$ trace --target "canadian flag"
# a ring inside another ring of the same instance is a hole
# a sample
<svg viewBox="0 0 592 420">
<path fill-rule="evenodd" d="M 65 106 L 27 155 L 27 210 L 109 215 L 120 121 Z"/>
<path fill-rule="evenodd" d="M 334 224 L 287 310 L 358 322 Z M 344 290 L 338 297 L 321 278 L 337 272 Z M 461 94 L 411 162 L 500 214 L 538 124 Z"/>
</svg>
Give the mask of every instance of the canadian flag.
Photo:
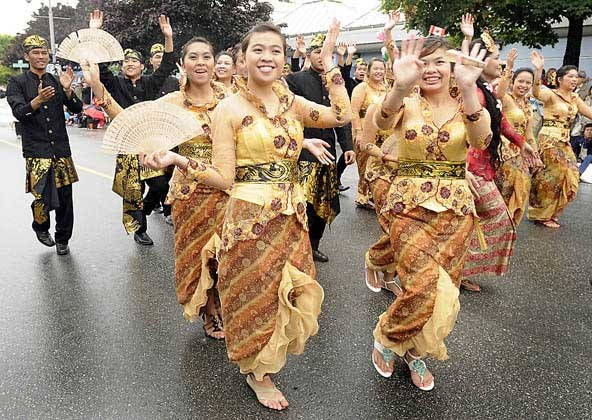
<svg viewBox="0 0 592 420">
<path fill-rule="evenodd" d="M 446 31 L 445 28 L 442 28 L 437 26 L 431 25 L 429 31 L 429 35 L 432 35 L 442 37 L 444 36 Z"/>
</svg>

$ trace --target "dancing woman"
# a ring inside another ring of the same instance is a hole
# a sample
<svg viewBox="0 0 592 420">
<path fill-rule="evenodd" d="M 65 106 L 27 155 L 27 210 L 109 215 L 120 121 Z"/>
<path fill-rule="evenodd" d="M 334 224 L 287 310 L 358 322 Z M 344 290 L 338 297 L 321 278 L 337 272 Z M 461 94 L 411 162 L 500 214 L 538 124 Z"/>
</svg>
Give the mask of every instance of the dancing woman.
<svg viewBox="0 0 592 420">
<path fill-rule="evenodd" d="M 171 203 L 174 227 L 175 283 L 178 302 L 183 305 L 185 318 L 194 322 L 200 315 L 204 321 L 204 332 L 210 338 L 223 339 L 224 335 L 220 311 L 219 297 L 216 288 L 216 253 L 219 246 L 223 219 L 228 196 L 226 192 L 200 184 L 188 178 L 176 168 L 172 178 L 167 201 Z M 187 141 L 179 146 L 179 154 L 198 162 L 211 164 L 212 142 L 210 135 L 211 129 L 211 115 L 220 101 L 227 96 L 227 91 L 222 84 L 212 81 L 214 66 L 214 53 L 212 45 L 205 38 L 192 38 L 182 49 L 181 66 L 185 79 L 180 91 L 169 94 L 158 100 L 174 104 L 191 111 L 204 130 L 204 134 Z M 97 67 L 86 64 L 83 68 L 85 78 L 109 116 L 114 119 L 122 109 L 100 82 L 96 72 Z"/>
<path fill-rule="evenodd" d="M 521 68 L 512 73 L 514 61 L 517 55 L 513 48 L 508 55 L 505 68 L 498 89 L 498 95 L 502 101 L 505 116 L 519 134 L 525 137 L 527 143 L 535 150 L 537 148 L 533 133 L 533 113 L 528 96 L 534 81 L 534 72 L 528 68 Z M 509 212 L 516 227 L 518 226 L 525 212 L 531 185 L 529 167 L 522 155 L 520 148 L 506 138 L 502 137 L 501 165 L 496 169 L 495 182 L 508 208 Z M 507 88 L 511 81 L 511 86 L 509 92 Z"/>
<path fill-rule="evenodd" d="M 476 82 L 482 69 L 464 64 L 464 60 L 456 63 L 454 70 L 458 91 L 451 88 L 450 80 L 453 76 L 451 65 L 445 58 L 448 47 L 441 38 L 415 39 L 411 36 L 402 42 L 401 57 L 394 64 L 395 83 L 375 114 L 374 121 L 379 129 L 392 129 L 397 140 L 396 157 L 398 164 L 397 175 L 389 191 L 383 212 L 390 212 L 391 225 L 389 231 L 403 292 L 380 317 L 374 332 L 375 343 L 372 359 L 377 370 L 382 376 L 390 377 L 394 370 L 394 355 L 400 355 L 409 366 L 413 383 L 422 390 L 428 391 L 434 388 L 434 379 L 422 358 L 428 356 L 443 360 L 448 357 L 444 339 L 452 330 L 459 310 L 458 291 L 460 276 L 475 223 L 473 198 L 465 177 L 465 160 L 469 144 L 478 149 L 486 148 L 491 138 L 489 113 L 481 106 L 476 90 Z M 477 47 L 470 52 L 472 58 L 481 60 L 485 53 Z M 382 157 L 371 149 L 370 152 L 386 160 L 395 159 L 381 150 Z M 414 88 L 418 84 L 419 92 L 414 94 Z"/>
<path fill-rule="evenodd" d="M 530 57 L 535 68 L 533 95 L 543 103 L 543 126 L 538 136 L 539 148 L 544 167 L 536 172 L 533 177 L 529 203 L 528 218 L 546 227 L 553 228 L 559 228 L 559 217 L 569 202 L 575 199 L 579 185 L 579 174 L 576 158 L 570 144 L 570 128 L 578 112 L 588 118 L 592 118 L 592 110 L 574 91 L 578 84 L 577 67 L 568 65 L 561 67 L 557 72 L 557 89 L 541 89 L 541 77 L 544 65 L 544 57 L 533 50 Z"/>
<path fill-rule="evenodd" d="M 385 63 L 381 59 L 373 58 L 368 65 L 367 76 L 366 81 L 361 83 L 354 88 L 351 99 L 352 109 L 352 127 L 358 172 L 359 176 L 356 203 L 359 207 L 371 208 L 372 196 L 368 182 L 366 180 L 365 175 L 368 156 L 359 146 L 359 141 L 364 121 L 368 107 L 373 103 L 380 101 L 387 91 L 387 86 L 385 82 Z"/>
<path fill-rule="evenodd" d="M 374 292 L 380 292 L 382 288 L 389 290 L 398 295 L 400 288 L 395 282 L 395 259 L 390 240 L 389 230 L 390 226 L 389 213 L 382 211 L 387 201 L 387 193 L 396 176 L 396 163 L 379 158 L 374 156 L 377 155 L 382 156 L 381 147 L 387 154 L 394 155 L 396 147 L 396 137 L 392 135 L 394 130 L 379 130 L 373 122 L 374 114 L 379 111 L 381 105 L 374 103 L 368 109 L 359 140 L 359 149 L 369 154 L 366 166 L 365 178 L 370 187 L 379 224 L 383 232 L 378 241 L 369 248 L 365 256 L 365 279 L 367 287 Z M 368 153 L 373 150 L 375 155 Z"/>
<path fill-rule="evenodd" d="M 222 232 L 222 248 L 219 255 L 219 287 L 229 360 L 237 364 L 262 405 L 281 411 L 289 404 L 268 375 L 278 372 L 285 364 L 288 353 L 301 354 L 307 339 L 318 332 L 317 320 L 324 292 L 315 279 L 316 275 L 307 230 L 305 197 L 297 179 L 297 162 L 303 141 L 303 127 L 333 127 L 345 125 L 351 120 L 351 110 L 343 80 L 338 69 L 333 67 L 332 53 L 339 30 L 339 23 L 334 20 L 323 47 L 324 77 L 331 99 L 331 107 L 322 106 L 293 95 L 282 81 L 277 81 L 285 61 L 285 38 L 276 26 L 269 24 L 256 25 L 244 38 L 242 46 L 248 73 L 247 89 L 222 101 L 215 110 L 213 117 L 213 163 L 209 165 L 166 151 L 152 153 L 143 160 L 147 165 L 157 168 L 173 164 L 179 167 L 188 177 L 206 185 L 224 190 L 232 187 Z"/>
</svg>

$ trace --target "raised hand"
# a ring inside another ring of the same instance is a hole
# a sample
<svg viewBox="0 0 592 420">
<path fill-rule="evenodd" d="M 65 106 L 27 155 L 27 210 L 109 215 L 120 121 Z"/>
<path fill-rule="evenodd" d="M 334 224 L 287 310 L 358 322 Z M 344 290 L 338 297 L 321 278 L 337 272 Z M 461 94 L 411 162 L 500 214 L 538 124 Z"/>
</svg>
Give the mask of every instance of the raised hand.
<svg viewBox="0 0 592 420">
<path fill-rule="evenodd" d="M 349 56 L 352 57 L 357 51 L 357 46 L 356 42 L 351 42 L 347 44 L 347 51 Z"/>
<path fill-rule="evenodd" d="M 335 18 L 333 18 L 331 23 L 326 37 L 322 47 L 320 55 L 321 55 L 325 71 L 330 70 L 333 66 L 333 52 L 336 42 L 338 36 L 340 31 L 340 22 Z"/>
<path fill-rule="evenodd" d="M 62 71 L 60 66 L 59 69 L 59 79 L 60 83 L 65 91 L 66 91 L 70 90 L 72 83 L 74 79 L 74 73 L 71 67 L 69 65 L 64 73 L 63 71 Z"/>
<path fill-rule="evenodd" d="M 97 9 L 95 9 L 90 13 L 89 22 L 89 28 L 98 29 L 102 27 L 104 20 L 104 16 L 103 12 Z"/>
<path fill-rule="evenodd" d="M 474 24 L 475 20 L 473 15 L 469 13 L 465 13 L 461 18 L 461 23 L 460 27 L 461 31 L 465 37 L 465 38 L 470 39 L 472 39 L 474 35 Z"/>
<path fill-rule="evenodd" d="M 536 51 L 532 51 L 530 55 L 531 61 L 533 65 L 536 69 L 543 69 L 544 67 L 544 56 Z"/>
<path fill-rule="evenodd" d="M 320 139 L 316 138 L 308 138 L 304 140 L 303 148 L 304 146 L 321 164 L 328 165 L 334 162 L 335 158 L 329 151 L 330 145 L 326 142 Z"/>
<path fill-rule="evenodd" d="M 511 70 L 513 69 L 515 61 L 518 55 L 518 52 L 516 48 L 512 48 L 508 53 L 506 59 L 506 69 Z"/>
<path fill-rule="evenodd" d="M 347 46 L 344 42 L 340 42 L 337 47 L 336 51 L 339 56 L 344 56 L 347 50 Z"/>
<path fill-rule="evenodd" d="M 419 58 L 424 42 L 423 36 L 416 40 L 413 34 L 402 41 L 399 57 L 393 64 L 393 76 L 396 81 L 396 85 L 398 89 L 407 90 L 413 87 L 421 76 L 424 68 L 424 63 Z"/>
<path fill-rule="evenodd" d="M 159 27 L 160 25 L 161 32 L 165 37 L 166 38 L 172 38 L 173 36 L 173 32 L 172 28 L 170 24 L 170 20 L 168 17 L 164 15 L 160 15 L 159 20 Z"/>
<path fill-rule="evenodd" d="M 460 88 L 473 88 L 476 84 L 477 80 L 483 71 L 482 67 L 470 64 L 472 60 L 483 61 L 487 51 L 486 49 L 481 49 L 481 43 L 476 43 L 470 52 L 466 51 L 464 43 L 463 46 L 463 54 L 468 57 L 468 60 L 461 59 L 456 62 L 454 70 L 455 79 Z"/>
<path fill-rule="evenodd" d="M 55 90 L 53 86 L 48 86 L 44 88 L 43 88 L 41 79 L 39 82 L 38 89 L 38 94 L 37 98 L 38 98 L 40 103 L 43 103 L 48 101 L 55 96 Z"/>
<path fill-rule="evenodd" d="M 395 26 L 397 25 L 400 20 L 400 12 L 391 10 L 388 13 L 388 19 L 384 26 L 384 30 L 385 32 L 390 31 L 392 31 Z"/>
<path fill-rule="evenodd" d="M 296 37 L 296 49 L 301 56 L 306 56 L 306 44 L 304 38 L 305 37 L 301 35 Z"/>
<path fill-rule="evenodd" d="M 98 64 L 86 60 L 80 64 L 84 78 L 86 82 L 91 88 L 95 92 L 95 96 L 101 96 L 99 91 L 101 87 L 100 76 L 100 72 Z"/>
</svg>

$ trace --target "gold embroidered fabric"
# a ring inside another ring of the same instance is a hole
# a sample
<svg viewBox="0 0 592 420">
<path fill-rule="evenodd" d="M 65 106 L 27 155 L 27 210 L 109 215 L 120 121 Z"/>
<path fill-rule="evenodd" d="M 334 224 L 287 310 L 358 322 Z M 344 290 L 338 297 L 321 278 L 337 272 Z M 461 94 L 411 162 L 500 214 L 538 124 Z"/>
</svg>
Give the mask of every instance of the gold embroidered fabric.
<svg viewBox="0 0 592 420">
<path fill-rule="evenodd" d="M 297 182 L 298 167 L 296 162 L 292 160 L 286 160 L 253 165 L 241 166 L 236 168 L 235 182 L 256 183 L 268 183 L 291 182 Z"/>
<path fill-rule="evenodd" d="M 366 82 L 362 82 L 355 87 L 352 93 L 352 128 L 359 130 L 363 128 L 363 122 L 369 108 L 372 104 L 377 103 L 385 96 L 388 90 L 386 84 L 380 84 L 375 87 Z"/>
<path fill-rule="evenodd" d="M 79 180 L 72 157 L 66 157 L 64 158 L 25 158 L 26 170 L 26 178 L 25 193 L 32 193 L 37 200 L 42 198 L 39 188 L 40 183 L 49 181 L 46 177 L 50 176 L 50 169 L 53 169 L 53 179 L 56 188 L 60 188 L 64 186 L 71 185 Z"/>
<path fill-rule="evenodd" d="M 456 110 L 449 120 L 438 126 L 434 121 L 431 105 L 421 95 L 413 95 L 404 99 L 404 105 L 395 119 L 393 136 L 396 147 L 395 154 L 409 175 L 402 175 L 400 166 L 387 196 L 387 202 L 381 212 L 385 213 L 391 211 L 396 213 L 407 212 L 416 207 L 420 206 L 435 212 L 453 210 L 458 216 L 474 213 L 473 197 L 465 179 L 460 177 L 461 167 L 464 175 L 464 164 L 469 144 L 479 149 L 486 147 L 488 143 L 482 139 L 471 139 L 461 113 L 462 105 L 460 101 Z M 430 162 L 428 163 L 408 165 L 403 162 Z M 481 118 L 490 118 L 486 110 Z M 455 175 L 449 178 L 441 177 L 444 175 Z M 392 143 L 390 138 L 387 143 Z"/>
<path fill-rule="evenodd" d="M 210 83 L 213 91 L 213 101 L 203 104 L 197 104 L 193 102 L 186 92 L 186 85 L 181 88 L 179 92 L 173 92 L 159 99 L 187 109 L 191 112 L 203 128 L 204 134 L 196 137 L 178 146 L 178 153 L 197 162 L 210 164 L 212 160 L 211 115 L 220 101 L 227 97 L 230 93 L 226 87 L 221 83 L 212 80 Z M 204 185 L 200 185 L 194 180 L 188 178 L 177 168 L 175 168 L 169 186 L 169 192 L 167 196 L 167 203 L 173 203 L 176 199 L 187 200 L 194 192 L 197 189 L 204 192 L 209 192 L 213 189 Z"/>
<path fill-rule="evenodd" d="M 212 116 L 213 165 L 205 164 L 191 160 L 186 172 L 188 177 L 216 188 L 228 190 L 231 186 L 229 209 L 238 199 L 259 205 L 261 209 L 251 217 L 238 220 L 227 219 L 222 235 L 223 246 L 229 248 L 236 241 L 257 238 L 266 224 L 280 214 L 289 215 L 295 214 L 303 228 L 307 230 L 306 215 L 306 202 L 301 185 L 297 182 L 275 182 L 259 183 L 235 182 L 236 168 L 282 161 L 297 161 L 302 147 L 304 126 L 315 128 L 330 128 L 347 124 L 351 118 L 351 110 L 343 79 L 338 68 L 334 68 L 323 77 L 331 99 L 331 107 L 326 107 L 296 96 L 291 92 L 284 81 L 279 80 L 274 83 L 273 90 L 279 100 L 279 109 L 275 112 L 268 111 L 262 101 L 246 88 L 220 102 Z"/>
<path fill-rule="evenodd" d="M 539 133 L 539 147 L 541 152 L 550 148 L 556 147 L 558 142 L 569 143 L 570 139 L 570 128 L 578 112 L 578 108 L 577 101 L 579 98 L 577 94 L 572 92 L 567 99 L 555 90 L 542 90 L 538 99 L 542 101 L 544 105 L 543 110 L 544 115 L 543 120 L 543 126 Z"/>
<path fill-rule="evenodd" d="M 437 161 L 400 160 L 398 162 L 398 175 L 406 177 L 427 178 L 461 179 L 465 179 L 465 169 L 466 163 L 463 161 L 459 162 Z"/>
<path fill-rule="evenodd" d="M 528 133 L 529 123 L 532 119 L 532 110 L 529 101 L 523 101 L 521 105 L 512 95 L 507 94 L 504 99 L 504 113 L 508 122 L 510 122 L 518 133 L 525 137 L 527 141 L 532 147 L 532 133 Z M 506 137 L 502 136 L 502 149 L 501 158 L 503 162 L 519 156 L 521 152 L 520 148 L 516 145 L 508 140 Z M 510 103 L 512 106 L 506 106 L 505 103 Z"/>
</svg>

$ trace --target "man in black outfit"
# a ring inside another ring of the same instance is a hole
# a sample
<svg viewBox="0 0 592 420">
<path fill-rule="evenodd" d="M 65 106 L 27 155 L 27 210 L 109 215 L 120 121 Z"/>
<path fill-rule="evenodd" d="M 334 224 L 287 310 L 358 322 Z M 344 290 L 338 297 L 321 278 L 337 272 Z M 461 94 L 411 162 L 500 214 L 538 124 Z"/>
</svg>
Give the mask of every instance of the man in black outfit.
<svg viewBox="0 0 592 420">
<path fill-rule="evenodd" d="M 352 93 L 355 87 L 359 84 L 363 82 L 366 76 L 367 64 L 363 58 L 359 58 L 355 61 L 356 65 L 354 71 L 354 78 L 350 78 L 351 66 L 352 68 L 351 60 L 352 54 L 348 49 L 348 58 L 344 65 L 340 65 L 340 70 L 345 82 L 346 89 L 351 100 Z M 348 190 L 350 186 L 344 186 L 341 182 L 341 177 L 346 168 L 345 157 L 343 153 L 338 160 L 336 170 L 337 170 L 338 184 L 338 190 L 341 192 Z"/>
<path fill-rule="evenodd" d="M 150 48 L 150 58 L 149 62 L 152 67 L 153 73 L 156 72 L 161 65 L 164 53 L 164 44 L 156 43 Z M 178 91 L 180 87 L 179 80 L 173 76 L 167 77 L 158 94 L 159 98 L 173 92 Z M 171 206 L 166 204 L 165 205 L 166 196 L 161 199 L 160 205 L 163 207 L 159 207 L 154 211 L 162 213 L 167 224 L 172 225 Z M 170 167 L 165 170 L 165 176 L 168 182 L 170 181 L 174 167 Z"/>
<path fill-rule="evenodd" d="M 153 245 L 153 241 L 146 232 L 147 228 L 147 216 L 164 201 L 168 192 L 168 180 L 164 171 L 154 171 L 141 165 L 137 155 L 118 155 L 116 165 L 113 187 L 113 191 L 123 198 L 123 223 L 127 233 L 134 233 L 134 240 L 141 245 Z M 173 33 L 168 18 L 161 14 L 159 21 L 161 31 L 165 38 L 164 50 L 161 64 L 152 75 L 142 75 L 144 68 L 141 52 L 131 49 L 124 50 L 124 60 L 122 68 L 122 75 L 115 77 L 106 64 L 100 64 L 100 79 L 107 90 L 123 109 L 140 102 L 157 99 L 166 80 L 176 67 L 173 51 Z M 102 24 L 102 14 L 98 15 L 94 13 L 91 22 L 91 27 L 101 28 Z M 148 192 L 143 195 L 148 184 Z"/>
<path fill-rule="evenodd" d="M 33 213 L 32 227 L 41 243 L 49 247 L 56 246 L 57 255 L 65 255 L 69 253 L 68 243 L 72 235 L 74 215 L 72 197 L 72 183 L 77 182 L 78 178 L 71 155 L 64 115 L 64 105 L 71 113 L 76 114 L 82 111 L 82 103 L 73 92 L 71 87 L 74 77 L 71 67 L 57 78 L 45 71 L 50 59 L 46 40 L 37 35 L 26 37 L 23 43 L 25 61 L 29 61 L 30 69 L 23 74 L 10 78 L 7 87 L 7 99 L 14 116 L 21 124 L 22 145 L 23 153 L 26 163 L 26 192 L 32 193 L 35 199 L 31 206 Z M 56 223 L 55 243 L 50 233 L 50 213 L 55 209 Z"/>
<path fill-rule="evenodd" d="M 321 165 L 314 156 L 307 151 L 303 149 L 299 158 L 299 167 L 307 201 L 307 212 L 309 228 L 309 235 L 315 261 L 324 262 L 328 261 L 328 257 L 318 249 L 326 224 L 331 223 L 340 211 L 337 176 L 334 164 L 330 165 Z M 319 34 L 311 39 L 310 50 L 310 68 L 287 75 L 286 80 L 292 92 L 307 99 L 319 104 L 330 106 L 330 102 L 328 92 L 322 82 L 321 75 L 324 71 L 322 60 L 320 53 L 324 40 L 324 35 Z M 351 125 L 332 129 L 320 129 L 304 128 L 304 138 L 319 138 L 330 144 L 330 152 L 335 157 L 335 142 L 338 141 L 345 156 L 345 161 L 348 165 L 355 162 L 351 133 Z"/>
</svg>

